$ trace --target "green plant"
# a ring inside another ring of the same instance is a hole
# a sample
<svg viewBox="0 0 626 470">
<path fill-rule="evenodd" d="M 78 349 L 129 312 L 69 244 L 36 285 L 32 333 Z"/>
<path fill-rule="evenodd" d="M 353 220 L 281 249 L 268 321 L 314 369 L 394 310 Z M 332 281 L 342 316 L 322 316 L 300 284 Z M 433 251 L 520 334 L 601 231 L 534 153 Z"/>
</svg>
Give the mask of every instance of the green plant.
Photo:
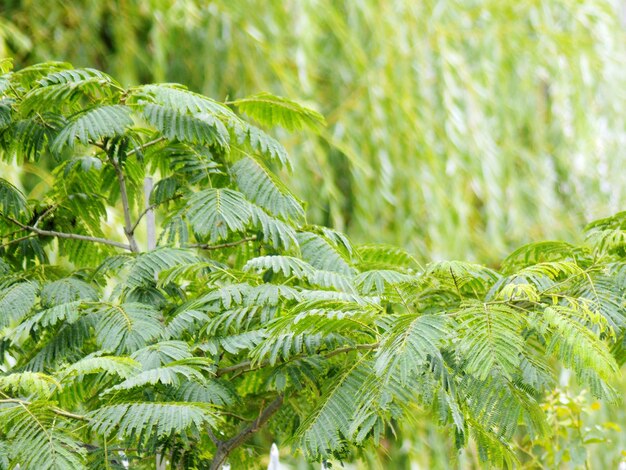
<svg viewBox="0 0 626 470">
<path fill-rule="evenodd" d="M 257 0 L 175 0 L 74 1 L 6 0 L 1 7 L 4 21 L 0 21 L 0 47 L 21 66 L 62 57 L 80 66 L 96 66 L 116 76 L 125 86 L 148 82 L 180 82 L 211 97 L 238 97 L 264 90 L 315 102 L 328 118 L 329 126 L 318 135 L 285 135 L 281 140 L 292 156 L 295 172 L 288 178 L 290 185 L 308 204 L 308 219 L 346 231 L 354 241 L 366 242 L 373 238 L 405 247 L 422 260 L 463 259 L 492 264 L 518 245 L 543 238 L 575 241 L 581 223 L 624 208 L 626 199 L 621 171 L 624 165 L 623 135 L 626 124 L 626 51 L 621 0 L 486 0 L 332 0 L 264 2 L 261 9 Z"/>
<path fill-rule="evenodd" d="M 561 468 L 568 464 L 573 468 L 591 468 L 588 459 L 588 447 L 591 445 L 611 442 L 611 434 L 621 431 L 621 427 L 613 421 L 606 421 L 593 425 L 589 423 L 589 417 L 601 409 L 601 403 L 589 400 L 588 394 L 583 390 L 576 394 L 567 388 L 557 388 L 544 399 L 541 406 L 546 411 L 549 424 L 552 431 L 551 435 L 533 440 L 524 435 L 520 447 L 524 453 L 525 462 L 522 468 L 538 468 L 543 465 L 549 468 Z"/>
<path fill-rule="evenodd" d="M 472 439 L 484 460 L 498 467 L 511 466 L 518 460 L 511 439 L 520 428 L 534 438 L 551 433 L 541 402 L 542 393 L 553 388 L 558 363 L 566 365 L 595 396 L 616 399 L 611 383 L 624 356 L 624 213 L 589 226 L 589 243 L 579 247 L 555 241 L 522 247 L 504 261 L 501 272 L 466 262 L 440 262 L 423 268 L 404 250 L 380 245 L 354 245 L 337 230 L 307 224 L 304 208 L 271 170 L 290 163 L 280 143 L 241 117 L 243 111 L 262 125 L 319 129 L 323 117 L 293 102 L 266 93 L 231 103 L 231 107 L 170 83 L 124 88 L 107 74 L 62 63 L 40 64 L 12 72 L 6 60 L 0 82 L 0 142 L 3 160 L 17 166 L 50 169 L 50 176 L 21 186 L 43 196 L 32 200 L 16 181 L 0 180 L 0 395 L 0 466 L 11 468 L 120 468 L 126 460 L 136 469 L 168 465 L 172 468 L 219 468 L 226 459 L 247 469 L 254 465 L 254 447 L 247 443 L 263 429 L 279 443 L 290 443 L 311 459 L 357 456 L 417 409 L 429 410 L 461 449 Z"/>
</svg>

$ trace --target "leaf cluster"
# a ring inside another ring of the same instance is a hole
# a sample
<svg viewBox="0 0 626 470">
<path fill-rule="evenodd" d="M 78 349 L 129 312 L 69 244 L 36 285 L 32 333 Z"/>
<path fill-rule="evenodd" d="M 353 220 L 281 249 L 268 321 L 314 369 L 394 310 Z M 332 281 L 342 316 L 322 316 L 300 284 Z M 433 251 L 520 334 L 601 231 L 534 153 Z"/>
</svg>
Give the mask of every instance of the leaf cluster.
<svg viewBox="0 0 626 470">
<path fill-rule="evenodd" d="M 617 400 L 612 384 L 626 358 L 624 297 L 626 267 L 621 214 L 588 226 L 588 243 L 579 247 L 557 242 L 532 244 L 516 251 L 496 270 L 465 262 L 441 262 L 422 267 L 404 250 L 381 245 L 353 245 L 341 232 L 307 224 L 304 206 L 282 182 L 278 174 L 289 159 L 276 139 L 243 119 L 240 111 L 266 126 L 278 125 L 291 129 L 320 126 L 322 118 L 295 102 L 265 94 L 226 105 L 169 83 L 124 89 L 106 73 L 49 62 L 1 76 L 0 157 L 7 162 L 33 162 L 51 169 L 44 197 L 35 200 L 18 180 L 0 179 L 0 450 L 0 466 L 35 468 L 117 468 L 131 461 L 133 468 L 152 468 L 155 453 L 184 468 L 218 468 L 268 422 L 275 441 L 289 442 L 312 460 L 351 455 L 378 441 L 401 420 L 424 411 L 431 413 L 461 448 L 474 439 L 483 458 L 498 468 L 515 466 L 516 458 L 510 439 L 520 429 L 536 437 L 551 432 L 539 399 L 554 386 L 558 367 L 567 367 L 597 397 Z M 148 214 L 156 216 L 157 247 L 142 251 L 142 226 Z M 145 177 L 157 180 L 150 194 L 143 195 Z"/>
</svg>

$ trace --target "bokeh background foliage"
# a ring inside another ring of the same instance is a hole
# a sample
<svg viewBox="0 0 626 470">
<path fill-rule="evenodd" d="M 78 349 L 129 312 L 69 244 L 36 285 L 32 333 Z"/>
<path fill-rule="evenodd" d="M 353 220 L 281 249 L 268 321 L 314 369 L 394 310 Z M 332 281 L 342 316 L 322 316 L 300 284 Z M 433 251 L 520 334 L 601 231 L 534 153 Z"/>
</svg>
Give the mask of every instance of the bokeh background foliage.
<svg viewBox="0 0 626 470">
<path fill-rule="evenodd" d="M 523 242 L 554 238 L 573 240 L 584 222 L 626 208 L 626 191 L 623 172 L 626 162 L 626 3 L 619 0 L 191 0 L 1 0 L 0 5 L 0 57 L 14 57 L 17 67 L 54 59 L 110 72 L 126 85 L 164 81 L 179 82 L 217 99 L 238 98 L 265 90 L 300 100 L 324 113 L 329 125 L 319 134 L 279 135 L 294 160 L 294 172 L 282 176 L 307 205 L 310 219 L 348 232 L 355 241 L 377 241 L 401 244 L 424 260 L 461 259 L 492 263 Z M 620 449 L 626 449 L 626 434 L 603 424 L 626 422 L 624 409 L 562 398 L 547 402 L 567 435 L 583 422 L 593 431 L 598 429 L 613 442 L 590 445 L 590 468 L 607 468 L 620 459 Z M 366 466 L 389 468 L 389 454 L 400 469 L 418 461 L 425 468 L 446 468 L 449 443 L 425 420 L 416 420 L 396 440 L 392 436 Z M 545 445 L 546 451 L 561 452 L 579 438 L 560 438 Z M 581 409 L 582 419 L 568 421 L 567 412 Z M 473 458 L 471 452 L 458 463 L 468 468 Z"/>
<path fill-rule="evenodd" d="M 307 201 L 312 219 L 346 231 L 357 241 L 374 239 L 400 244 L 428 259 L 458 258 L 492 262 L 523 242 L 545 238 L 571 238 L 583 222 L 624 208 L 626 196 L 622 180 L 626 124 L 626 54 L 622 0 L 306 0 L 214 0 L 79 0 L 73 1 L 3 0 L 0 30 L 2 55 L 15 57 L 18 66 L 51 59 L 68 60 L 79 66 L 94 66 L 118 76 L 125 84 L 158 81 L 180 82 L 217 99 L 235 98 L 265 90 L 307 101 L 326 115 L 330 126 L 317 138 L 305 135 L 288 138 L 287 147 L 297 163 L 289 184 Z"/>
</svg>

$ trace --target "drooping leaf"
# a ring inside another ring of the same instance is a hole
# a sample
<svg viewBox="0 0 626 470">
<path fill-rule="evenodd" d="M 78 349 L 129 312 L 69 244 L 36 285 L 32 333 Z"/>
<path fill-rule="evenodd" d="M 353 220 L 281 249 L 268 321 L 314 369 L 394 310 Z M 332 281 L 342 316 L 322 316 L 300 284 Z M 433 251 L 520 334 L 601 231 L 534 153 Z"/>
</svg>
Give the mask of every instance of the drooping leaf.
<svg viewBox="0 0 626 470">
<path fill-rule="evenodd" d="M 251 158 L 243 158 L 234 165 L 232 167 L 239 188 L 246 197 L 269 212 L 284 219 L 300 222 L 304 221 L 304 210 L 301 204 L 289 191 L 280 180 L 259 162 Z"/>
<path fill-rule="evenodd" d="M 103 350 L 110 351 L 134 351 L 144 346 L 162 333 L 162 325 L 159 319 L 159 312 L 151 306 L 138 303 L 126 303 L 121 305 L 111 304 L 104 304 L 96 310 L 97 317 L 96 334 Z"/>
<path fill-rule="evenodd" d="M 322 115 L 311 109 L 305 107 L 294 101 L 267 93 L 258 93 L 260 94 L 237 100 L 234 103 L 240 110 L 264 125 L 271 126 L 280 126 L 288 130 L 299 130 L 305 127 L 316 130 L 321 126 L 325 125 L 325 121 Z"/>
<path fill-rule="evenodd" d="M 26 199 L 22 193 L 13 185 L 5 179 L 0 178 L 0 214 L 12 217 L 12 218 L 19 219 L 21 215 L 29 215 L 30 211 L 27 204 Z"/>
<path fill-rule="evenodd" d="M 210 188 L 193 194 L 189 199 L 185 212 L 186 216 L 195 232 L 202 238 L 208 237 L 209 241 L 215 241 L 225 238 L 232 232 L 243 232 L 250 220 L 251 213 L 249 202 L 239 193 L 230 189 L 218 189 Z"/>
<path fill-rule="evenodd" d="M 59 152 L 64 146 L 73 146 L 76 140 L 85 145 L 105 137 L 113 137 L 122 135 L 125 131 L 133 122 L 130 116 L 130 109 L 121 105 L 108 105 L 91 108 L 72 117 L 64 128 L 61 130 L 51 146 L 54 152 Z"/>
</svg>

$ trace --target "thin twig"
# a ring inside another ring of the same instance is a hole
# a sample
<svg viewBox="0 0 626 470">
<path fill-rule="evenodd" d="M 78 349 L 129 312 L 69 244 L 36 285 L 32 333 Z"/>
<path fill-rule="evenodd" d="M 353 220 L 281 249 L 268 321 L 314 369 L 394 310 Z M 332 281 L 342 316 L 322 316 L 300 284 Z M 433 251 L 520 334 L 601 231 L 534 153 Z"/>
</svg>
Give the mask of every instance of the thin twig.
<svg viewBox="0 0 626 470">
<path fill-rule="evenodd" d="M 103 244 L 120 248 L 127 250 L 132 251 L 131 246 L 126 244 L 107 239 L 71 233 L 62 232 L 47 230 L 43 230 L 36 227 L 24 224 L 8 216 L 2 215 L 3 218 L 20 227 L 25 230 L 30 231 L 41 236 L 47 236 L 59 238 L 79 240 Z"/>
<path fill-rule="evenodd" d="M 370 350 L 377 349 L 381 344 L 377 342 L 378 343 L 364 344 L 360 344 L 353 346 L 349 346 L 333 350 L 324 355 L 324 358 L 328 359 L 329 358 L 341 354 L 358 350 Z"/>
<path fill-rule="evenodd" d="M 137 227 L 141 221 L 144 216 L 149 212 L 155 209 L 158 205 L 159 204 L 151 204 L 142 211 L 139 215 L 135 222 L 132 226 L 131 228 L 131 232 L 134 233 Z"/>
<path fill-rule="evenodd" d="M 263 368 L 270 364 L 269 360 L 263 361 L 253 367 L 253 363 L 249 360 L 229 366 L 217 369 L 216 376 L 219 377 L 232 372 L 240 371 L 249 372 Z M 347 346 L 330 351 L 322 355 L 323 358 L 327 359 L 340 354 L 361 350 L 370 350 L 377 349 L 380 345 L 380 343 L 372 343 L 368 344 L 360 344 L 353 346 Z M 288 361 L 281 363 L 282 364 L 305 357 L 307 355 L 295 355 Z"/>
<path fill-rule="evenodd" d="M 54 204 L 49 207 L 41 214 L 38 216 L 34 224 L 33 223 L 33 227 L 37 227 L 39 223 L 40 222 L 48 215 L 54 210 L 58 207 L 58 204 Z"/>
<path fill-rule="evenodd" d="M 216 250 L 235 246 L 251 241 L 257 240 L 257 236 L 250 236 L 237 241 L 220 244 L 216 245 L 202 244 L 191 244 L 187 246 L 194 248 L 198 248 L 206 250 Z"/>
<path fill-rule="evenodd" d="M 145 208 L 139 215 L 137 219 L 133 225 L 132 225 L 131 230 L 134 234 L 134 232 L 144 216 L 149 212 L 157 208 L 158 206 L 167 202 L 173 201 L 182 197 L 182 195 L 178 194 L 164 201 L 157 203 L 152 204 Z"/>
<path fill-rule="evenodd" d="M 126 153 L 126 156 L 129 156 L 146 149 L 146 148 L 161 142 L 167 140 L 167 138 L 163 136 L 138 146 Z"/>
<path fill-rule="evenodd" d="M 59 408 L 55 407 L 50 407 L 51 411 L 60 416 L 63 416 L 68 418 L 86 421 L 90 420 L 87 417 L 69 412 Z M 0 403 L 14 403 L 23 406 L 30 406 L 32 403 L 28 401 L 17 399 L 7 398 L 9 399 L 0 399 Z"/>
<path fill-rule="evenodd" d="M 139 252 L 138 246 L 133 234 L 130 208 L 126 185 L 124 173 L 122 169 L 113 156 L 109 155 L 109 159 L 114 168 L 117 175 L 118 182 L 120 189 L 120 195 L 122 202 L 123 211 L 125 224 L 124 229 L 125 234 L 129 242 L 130 250 L 133 252 Z"/>
<path fill-rule="evenodd" d="M 36 236 L 36 234 L 31 233 L 31 234 L 15 239 L 11 240 L 0 245 L 0 248 L 3 248 L 12 244 L 17 243 Z M 23 228 L 22 231 L 24 230 Z"/>
<path fill-rule="evenodd" d="M 8 238 L 21 232 L 25 231 L 25 229 L 21 228 L 20 228 L 16 230 L 7 234 L 3 235 L 2 238 Z"/>
<path fill-rule="evenodd" d="M 214 445 L 218 446 L 223 443 L 220 441 L 210 428 L 207 428 L 207 433 L 210 439 L 214 444 Z"/>
</svg>

